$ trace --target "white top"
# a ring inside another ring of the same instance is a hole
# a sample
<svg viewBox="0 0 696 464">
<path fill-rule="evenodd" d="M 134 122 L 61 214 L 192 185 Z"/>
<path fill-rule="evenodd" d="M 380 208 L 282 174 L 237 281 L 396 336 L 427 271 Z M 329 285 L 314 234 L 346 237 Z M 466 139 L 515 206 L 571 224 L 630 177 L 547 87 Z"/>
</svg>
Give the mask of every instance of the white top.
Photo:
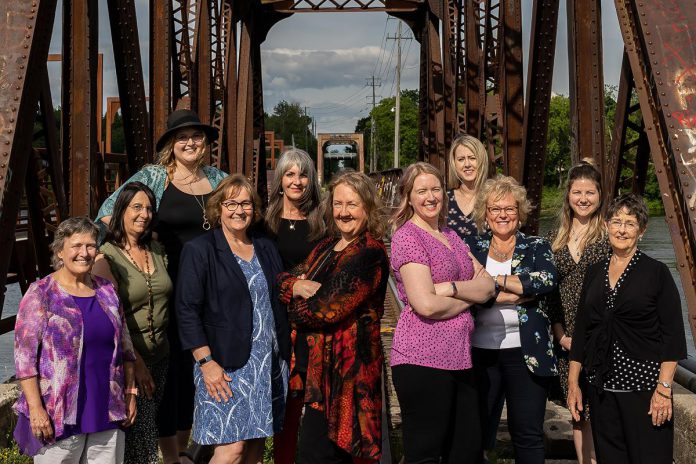
<svg viewBox="0 0 696 464">
<path fill-rule="evenodd" d="M 518 314 L 515 304 L 495 304 L 489 308 L 479 308 L 475 320 L 475 329 L 472 338 L 472 346 L 485 349 L 501 349 L 521 347 Z M 499 262 L 488 256 L 486 263 L 486 269 L 491 276 L 504 275 L 510 275 L 512 270 L 512 259 L 504 262 Z"/>
</svg>

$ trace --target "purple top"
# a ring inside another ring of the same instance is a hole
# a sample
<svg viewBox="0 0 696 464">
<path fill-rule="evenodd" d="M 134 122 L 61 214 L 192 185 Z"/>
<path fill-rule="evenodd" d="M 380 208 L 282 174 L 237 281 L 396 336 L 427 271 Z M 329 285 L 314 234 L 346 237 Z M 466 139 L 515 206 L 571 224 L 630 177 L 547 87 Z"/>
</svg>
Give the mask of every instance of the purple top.
<svg viewBox="0 0 696 464">
<path fill-rule="evenodd" d="M 77 400 L 77 425 L 66 424 L 62 434 L 56 437 L 55 442 L 82 433 L 95 433 L 118 427 L 118 422 L 110 422 L 108 415 L 109 381 L 109 367 L 114 347 L 114 336 L 115 330 L 110 320 L 101 308 L 95 296 L 81 297 L 71 295 L 75 303 L 82 313 L 83 331 L 83 348 L 80 364 L 81 374 Z M 20 413 L 14 434 L 14 438 L 23 454 L 34 456 L 45 444 L 32 434 L 29 419 L 24 415 Z"/>
<path fill-rule="evenodd" d="M 391 265 L 396 279 L 399 298 L 405 306 L 400 315 L 392 344 L 391 365 L 408 364 L 450 370 L 468 369 L 472 367 L 470 338 L 474 328 L 473 317 L 469 311 L 465 311 L 450 319 L 444 320 L 429 319 L 418 314 L 410 308 L 399 269 L 404 265 L 410 263 L 422 264 L 430 268 L 433 283 L 469 280 L 473 277 L 473 262 L 469 255 L 469 248 L 454 231 L 448 228 L 443 228 L 442 232 L 451 247 L 449 248 L 430 234 L 409 220 L 393 234 L 391 245 Z"/>
<path fill-rule="evenodd" d="M 87 375 L 82 368 L 82 353 L 86 351 L 83 327 L 83 314 L 74 298 L 62 289 L 50 275 L 32 283 L 20 302 L 15 328 L 15 365 L 17 378 L 22 379 L 37 376 L 44 406 L 53 423 L 55 436 L 63 437 L 65 426 L 78 426 L 78 399 L 82 376 Z M 106 403 L 109 422 L 117 422 L 126 419 L 123 366 L 125 361 L 134 361 L 135 356 L 118 297 L 112 283 L 95 275 L 92 279 L 97 305 L 113 328 L 113 343 L 109 358 L 105 361 L 108 386 L 106 397 L 101 399 Z M 28 406 L 22 393 L 13 407 L 18 415 L 28 416 Z"/>
</svg>

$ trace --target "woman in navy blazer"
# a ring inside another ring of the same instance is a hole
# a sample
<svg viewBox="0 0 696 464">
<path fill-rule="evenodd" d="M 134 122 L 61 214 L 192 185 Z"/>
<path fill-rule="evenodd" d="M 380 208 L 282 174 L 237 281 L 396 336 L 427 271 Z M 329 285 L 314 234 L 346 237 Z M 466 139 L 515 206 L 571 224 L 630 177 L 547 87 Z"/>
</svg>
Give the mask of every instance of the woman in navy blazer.
<svg viewBox="0 0 696 464">
<path fill-rule="evenodd" d="M 249 228 L 260 219 L 260 200 L 251 184 L 241 175 L 233 175 L 222 181 L 211 195 L 206 206 L 206 214 L 210 222 L 218 225 L 213 230 L 187 243 L 182 250 L 180 269 L 176 292 L 176 308 L 182 347 L 191 350 L 195 361 L 194 376 L 196 386 L 193 437 L 196 443 L 215 446 L 215 458 L 223 462 L 256 462 L 262 460 L 265 438 L 280 430 L 284 412 L 288 373 L 287 362 L 289 355 L 289 327 L 285 309 L 279 302 L 275 278 L 283 270 L 281 258 L 272 242 L 266 238 L 250 235 Z"/>
<path fill-rule="evenodd" d="M 520 233 L 519 228 L 525 221 L 532 206 L 526 197 L 526 190 L 510 177 L 498 176 L 487 181 L 479 191 L 474 210 L 474 218 L 481 235 L 468 242 L 475 257 L 495 279 L 497 297 L 486 304 L 477 306 L 475 316 L 476 326 L 472 339 L 474 368 L 478 371 L 480 395 L 487 409 L 481 416 L 487 418 L 484 428 L 484 444 L 487 449 L 494 440 L 499 414 L 497 406 L 504 394 L 507 403 L 508 421 L 517 463 L 544 463 L 543 423 L 550 378 L 557 375 L 556 359 L 554 355 L 550 321 L 539 305 L 541 297 L 551 291 L 556 285 L 557 275 L 549 242 L 545 239 Z"/>
</svg>

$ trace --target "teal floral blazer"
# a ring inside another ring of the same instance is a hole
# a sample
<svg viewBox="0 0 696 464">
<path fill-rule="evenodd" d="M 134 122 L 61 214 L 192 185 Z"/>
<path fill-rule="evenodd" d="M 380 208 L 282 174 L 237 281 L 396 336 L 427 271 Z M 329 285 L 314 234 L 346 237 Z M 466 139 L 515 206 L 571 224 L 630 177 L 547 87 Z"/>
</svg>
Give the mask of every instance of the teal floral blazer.
<svg viewBox="0 0 696 464">
<path fill-rule="evenodd" d="M 554 376 L 558 374 L 557 363 L 553 348 L 553 340 L 550 321 L 548 316 L 540 306 L 541 297 L 554 289 L 557 283 L 557 273 L 550 244 L 546 239 L 535 236 L 529 236 L 517 231 L 515 247 L 512 260 L 512 274 L 518 276 L 523 286 L 523 296 L 534 296 L 533 300 L 517 305 L 521 345 L 526 365 L 531 372 L 539 376 Z M 490 245 L 491 237 L 491 231 L 468 241 L 472 253 L 481 264 L 485 266 Z M 493 305 L 494 298 L 487 303 L 480 306 L 486 307 Z"/>
</svg>

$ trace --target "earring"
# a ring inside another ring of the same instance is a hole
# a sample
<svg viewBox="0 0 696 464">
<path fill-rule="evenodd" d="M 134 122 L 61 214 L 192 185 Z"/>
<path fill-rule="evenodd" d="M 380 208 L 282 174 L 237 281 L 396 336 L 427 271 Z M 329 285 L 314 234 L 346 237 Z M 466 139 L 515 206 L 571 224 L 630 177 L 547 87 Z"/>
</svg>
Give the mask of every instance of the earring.
<svg viewBox="0 0 696 464">
<path fill-rule="evenodd" d="M 639 237 L 639 241 L 642 241 L 643 236 L 641 234 Z"/>
<path fill-rule="evenodd" d="M 284 195 L 284 191 L 281 189 L 279 193 L 280 196 L 283 196 Z"/>
</svg>

